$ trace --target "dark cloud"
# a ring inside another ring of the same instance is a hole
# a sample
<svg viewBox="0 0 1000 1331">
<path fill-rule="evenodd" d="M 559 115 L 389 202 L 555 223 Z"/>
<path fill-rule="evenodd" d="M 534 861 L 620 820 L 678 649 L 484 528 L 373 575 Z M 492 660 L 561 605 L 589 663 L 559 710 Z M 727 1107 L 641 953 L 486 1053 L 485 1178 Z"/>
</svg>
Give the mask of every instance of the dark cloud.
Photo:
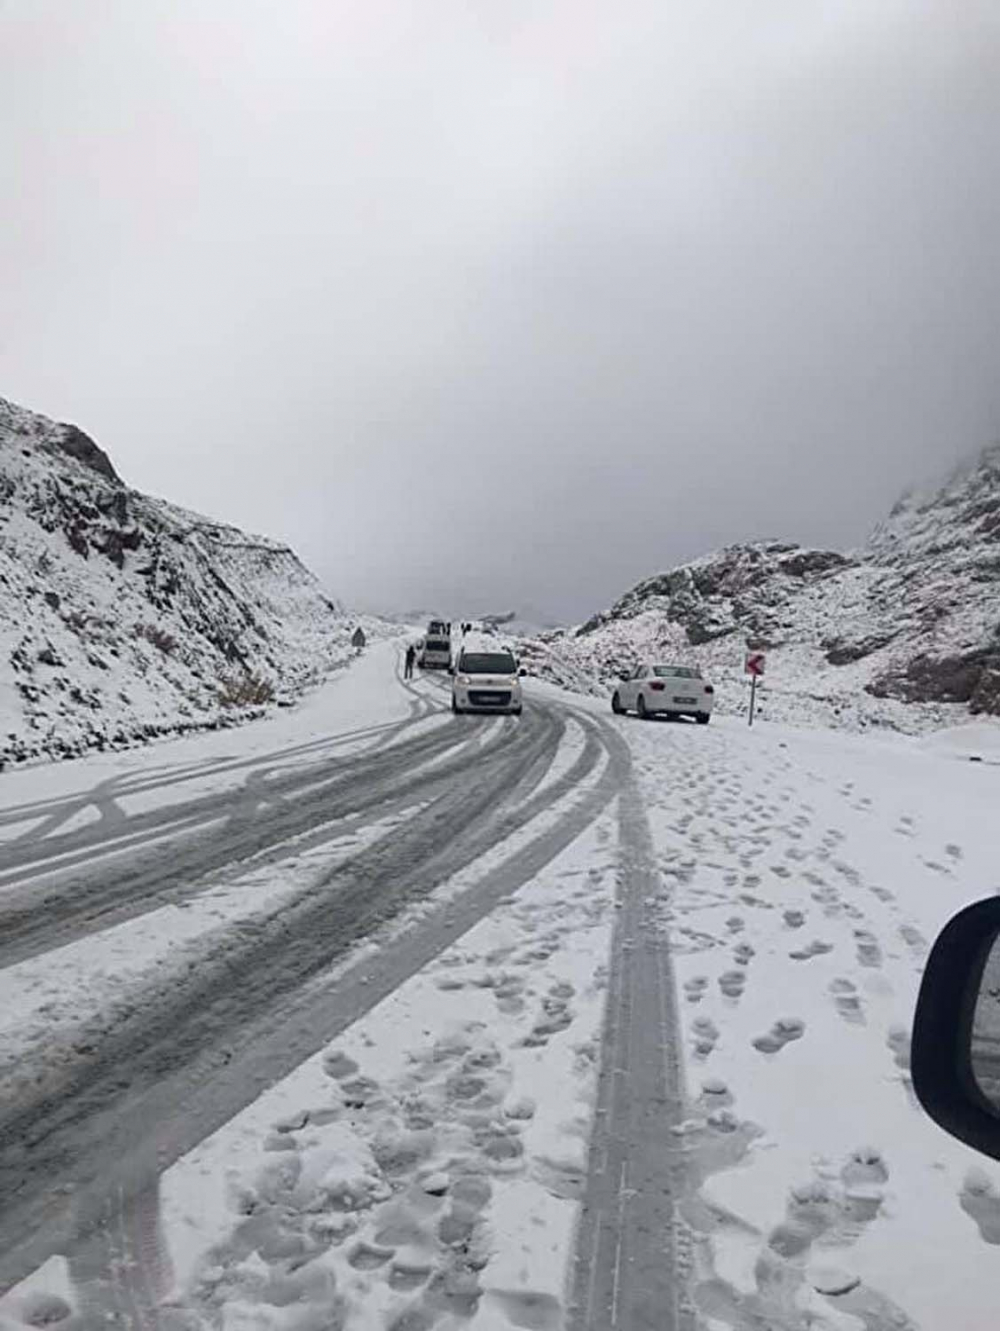
<svg viewBox="0 0 1000 1331">
<path fill-rule="evenodd" d="M 6 57 L 0 111 L 2 189 L 0 391 L 90 429 L 134 485 L 293 541 L 340 595 L 379 606 L 439 603 L 456 613 L 529 604 L 574 617 L 604 603 L 637 577 L 728 540 L 770 533 L 829 544 L 858 541 L 908 482 L 931 475 L 1000 434 L 1000 268 L 995 259 L 1000 212 L 1000 16 L 991 0 L 847 0 L 840 5 L 705 3 L 439 3 L 219 0 L 214 4 L 10 0 L 0 11 Z"/>
</svg>

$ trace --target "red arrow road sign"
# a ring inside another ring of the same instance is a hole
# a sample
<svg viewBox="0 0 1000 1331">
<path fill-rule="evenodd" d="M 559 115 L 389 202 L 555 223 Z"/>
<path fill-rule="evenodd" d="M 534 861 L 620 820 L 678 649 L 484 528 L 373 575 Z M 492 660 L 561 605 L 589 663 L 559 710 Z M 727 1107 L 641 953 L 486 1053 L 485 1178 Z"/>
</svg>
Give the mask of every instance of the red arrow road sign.
<svg viewBox="0 0 1000 1331">
<path fill-rule="evenodd" d="M 748 652 L 745 659 L 745 673 L 754 677 L 759 677 L 763 675 L 765 670 L 765 655 L 761 652 Z"/>
</svg>

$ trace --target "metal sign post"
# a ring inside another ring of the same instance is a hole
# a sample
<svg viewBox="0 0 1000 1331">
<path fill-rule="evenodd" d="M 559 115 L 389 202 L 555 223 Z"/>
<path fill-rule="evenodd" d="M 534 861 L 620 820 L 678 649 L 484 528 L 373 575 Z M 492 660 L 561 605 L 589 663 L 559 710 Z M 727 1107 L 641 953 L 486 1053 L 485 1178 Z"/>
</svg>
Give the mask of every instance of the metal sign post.
<svg viewBox="0 0 1000 1331">
<path fill-rule="evenodd" d="M 745 673 L 751 675 L 751 694 L 748 725 L 752 727 L 754 719 L 756 688 L 758 678 L 764 675 L 766 656 L 761 652 L 748 652 L 745 658 Z"/>
</svg>

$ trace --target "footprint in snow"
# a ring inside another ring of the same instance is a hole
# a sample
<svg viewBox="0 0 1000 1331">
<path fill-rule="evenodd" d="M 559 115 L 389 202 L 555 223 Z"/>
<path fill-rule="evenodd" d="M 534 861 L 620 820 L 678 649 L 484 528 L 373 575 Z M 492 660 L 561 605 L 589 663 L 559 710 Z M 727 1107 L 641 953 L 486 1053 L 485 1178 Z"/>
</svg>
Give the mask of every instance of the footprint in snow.
<svg viewBox="0 0 1000 1331">
<path fill-rule="evenodd" d="M 833 998 L 837 1011 L 844 1019 L 852 1024 L 864 1024 L 864 1019 L 861 1002 L 855 985 L 849 980 L 845 978 L 836 978 L 829 984 L 829 991 Z"/>
<path fill-rule="evenodd" d="M 754 947 L 749 943 L 745 941 L 738 944 L 734 949 L 734 959 L 738 965 L 745 967 L 756 953 Z"/>
<path fill-rule="evenodd" d="M 566 1029 L 572 1022 L 574 1014 L 568 1003 L 575 993 L 573 986 L 567 982 L 561 982 L 553 985 L 542 1000 L 542 1013 L 536 1020 L 531 1032 L 524 1037 L 523 1044 L 529 1047 L 536 1047 L 546 1044 L 551 1037 Z"/>
<path fill-rule="evenodd" d="M 945 851 L 948 856 L 957 861 L 962 859 L 963 855 L 962 847 L 954 843 L 950 843 L 945 846 Z"/>
<path fill-rule="evenodd" d="M 687 1001 L 693 1003 L 697 1003 L 701 1001 L 708 986 L 709 981 L 707 977 L 703 975 L 699 975 L 691 978 L 684 983 L 684 990 Z"/>
<path fill-rule="evenodd" d="M 886 1043 L 892 1053 L 895 1064 L 902 1071 L 908 1073 L 910 1069 L 910 1058 L 911 1038 L 910 1031 L 904 1026 L 896 1024 L 889 1028 Z"/>
<path fill-rule="evenodd" d="M 869 930 L 854 930 L 854 936 L 856 940 L 858 963 L 866 968 L 880 968 L 882 964 L 882 953 L 880 945 L 877 939 Z"/>
<path fill-rule="evenodd" d="M 330 1049 L 323 1056 L 323 1067 L 327 1075 L 336 1080 L 342 1080 L 354 1075 L 358 1070 L 358 1064 L 339 1049 Z"/>
<path fill-rule="evenodd" d="M 719 1030 L 711 1019 L 702 1017 L 695 1020 L 692 1024 L 692 1029 L 695 1039 L 694 1051 L 696 1055 L 703 1058 L 712 1053 L 719 1039 Z"/>
<path fill-rule="evenodd" d="M 861 880 L 861 876 L 857 869 L 842 860 L 833 860 L 832 865 L 833 869 L 847 881 L 853 885 L 858 885 Z"/>
<path fill-rule="evenodd" d="M 359 1241 L 349 1250 L 347 1258 L 349 1265 L 356 1270 L 371 1271 L 385 1265 L 395 1254 L 395 1249 L 382 1247 L 363 1241 Z"/>
<path fill-rule="evenodd" d="M 790 928 L 801 928 L 805 921 L 805 915 L 803 911 L 792 908 L 788 908 L 783 913 L 783 918 L 786 925 Z"/>
<path fill-rule="evenodd" d="M 807 960 L 817 956 L 826 954 L 833 950 L 833 944 L 816 939 L 799 949 L 790 952 L 789 956 L 796 960 Z"/>
<path fill-rule="evenodd" d="M 853 1151 L 841 1170 L 841 1179 L 846 1191 L 851 1192 L 863 1189 L 876 1189 L 888 1182 L 889 1172 L 881 1153 L 876 1147 L 864 1146 Z"/>
<path fill-rule="evenodd" d="M 529 1331 L 556 1331 L 564 1325 L 562 1305 L 555 1296 L 544 1292 L 514 1290 L 508 1291 L 492 1289 L 488 1292 L 489 1299 L 498 1304 L 506 1322 L 516 1327 L 525 1328 Z"/>
<path fill-rule="evenodd" d="M 836 1269 L 820 1268 L 809 1277 L 813 1288 L 827 1299 L 834 1309 L 847 1315 L 852 1325 L 862 1327 L 867 1331 L 918 1331 L 917 1326 L 901 1307 L 879 1291 L 863 1283 L 860 1276 Z"/>
<path fill-rule="evenodd" d="M 787 1044 L 801 1038 L 805 1032 L 805 1023 L 797 1018 L 781 1018 L 776 1021 L 769 1032 L 752 1040 L 752 1046 L 762 1053 L 771 1054 L 776 1054 Z"/>
<path fill-rule="evenodd" d="M 434 1268 L 430 1262 L 418 1258 L 400 1257 L 392 1261 L 387 1274 L 387 1283 L 391 1289 L 403 1292 L 411 1292 L 427 1282 Z"/>
<path fill-rule="evenodd" d="M 899 928 L 899 933 L 902 939 L 913 952 L 918 959 L 922 959 L 927 953 L 927 940 L 920 930 L 914 925 L 910 923 L 904 923 Z"/>
<path fill-rule="evenodd" d="M 984 1242 L 993 1246 L 1000 1245 L 1000 1195 L 994 1183 L 982 1169 L 975 1167 L 968 1171 L 959 1194 L 960 1206 L 974 1221 Z"/>
<path fill-rule="evenodd" d="M 746 973 L 742 970 L 729 970 L 719 976 L 718 983 L 721 991 L 726 998 L 736 999 L 741 997 L 746 984 Z"/>
<path fill-rule="evenodd" d="M 524 977 L 509 975 L 503 972 L 493 987 L 493 994 L 498 1010 L 506 1015 L 515 1015 L 523 1011 L 525 1004 L 523 996 L 525 985 Z"/>
</svg>

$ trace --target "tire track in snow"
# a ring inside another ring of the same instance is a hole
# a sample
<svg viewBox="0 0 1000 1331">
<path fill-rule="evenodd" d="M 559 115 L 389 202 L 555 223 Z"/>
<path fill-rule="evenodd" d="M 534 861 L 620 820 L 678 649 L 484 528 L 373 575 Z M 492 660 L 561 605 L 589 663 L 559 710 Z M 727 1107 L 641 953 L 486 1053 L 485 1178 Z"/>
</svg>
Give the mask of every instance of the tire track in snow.
<svg viewBox="0 0 1000 1331">
<path fill-rule="evenodd" d="M 578 1227 L 569 1319 L 570 1331 L 681 1331 L 682 1303 L 676 1246 L 676 1199 L 680 1191 L 676 1135 L 672 1131 L 684 1118 L 683 1058 L 669 941 L 652 908 L 661 884 L 645 806 L 634 775 L 630 776 L 619 798 L 620 863 L 617 918 L 614 931 L 597 1100 L 591 1141 L 587 1182 Z"/>
<path fill-rule="evenodd" d="M 446 726 L 350 764 L 340 759 L 327 771 L 310 770 L 269 783 L 266 808 L 260 808 L 261 791 L 240 789 L 198 801 L 185 817 L 179 807 L 135 820 L 142 826 L 130 831 L 128 822 L 114 838 L 33 870 L 46 876 L 42 882 L 17 884 L 18 870 L 0 901 L 0 967 L 8 966 L 201 890 L 205 875 L 272 851 L 324 825 L 410 797 L 422 799 L 464 771 L 467 743 Z M 487 743 L 488 753 L 499 753 L 518 747 L 516 728 L 508 727 Z M 421 766 L 433 761 L 439 764 L 425 773 Z M 164 838 L 178 840 L 165 848 Z"/>
<path fill-rule="evenodd" d="M 420 969 L 574 839 L 613 797 L 621 777 L 620 756 L 607 764 L 597 784 L 561 813 L 554 827 L 541 831 L 494 869 L 325 984 L 313 984 L 353 943 L 523 828 L 574 790 L 599 765 L 608 729 L 586 717 L 589 742 L 572 768 L 541 792 L 536 791 L 562 738 L 567 708 L 545 705 L 527 709 L 521 724 L 510 727 L 521 739 L 509 752 L 482 756 L 472 783 L 455 776 L 448 791 L 385 842 L 377 844 L 334 872 L 270 929 L 237 943 L 218 964 L 175 985 L 152 1010 L 141 1006 L 133 1023 L 99 1050 L 91 1066 L 79 1066 L 58 1092 L 19 1107 L 0 1130 L 0 1189 L 6 1201 L 0 1231 L 0 1285 L 14 1281 L 55 1250 L 67 1251 L 101 1226 L 109 1195 L 120 1193 L 126 1207 L 152 1177 Z"/>
<path fill-rule="evenodd" d="M 38 800 L 0 810 L 0 829 L 39 819 L 43 821 L 6 840 L 7 844 L 44 839 L 50 836 L 79 812 L 93 806 L 100 812 L 110 801 L 162 791 L 190 782 L 255 768 L 260 765 L 299 760 L 371 738 L 403 730 L 426 716 L 413 704 L 410 709 L 415 713 L 405 720 L 339 732 L 248 757 L 212 758 L 193 763 L 181 763 L 148 767 L 107 780 L 90 789 L 46 800 Z"/>
</svg>

